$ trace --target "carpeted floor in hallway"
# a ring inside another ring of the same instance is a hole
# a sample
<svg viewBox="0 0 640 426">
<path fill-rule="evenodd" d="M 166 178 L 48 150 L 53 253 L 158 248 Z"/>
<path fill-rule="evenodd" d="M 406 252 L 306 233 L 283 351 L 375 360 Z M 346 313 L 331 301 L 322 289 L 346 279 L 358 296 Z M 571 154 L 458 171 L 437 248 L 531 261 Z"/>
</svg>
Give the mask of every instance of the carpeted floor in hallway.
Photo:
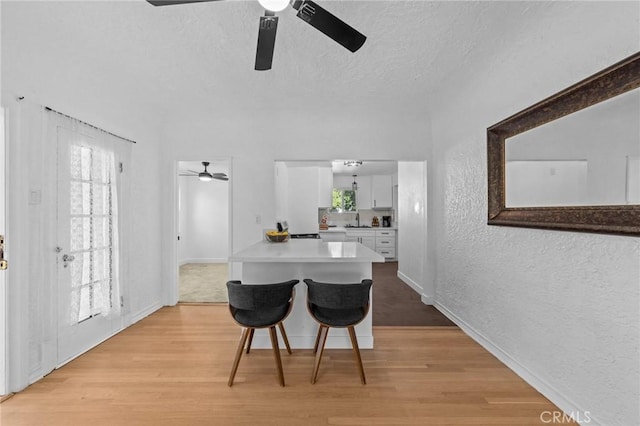
<svg viewBox="0 0 640 426">
<path fill-rule="evenodd" d="M 228 263 L 188 263 L 180 266 L 179 273 L 179 302 L 202 303 L 227 303 L 228 299 L 226 285 L 228 278 Z"/>
<path fill-rule="evenodd" d="M 397 277 L 398 263 L 394 262 L 373 263 L 373 320 L 373 326 L 454 326 L 456 325 L 433 306 L 423 304 L 420 295 Z"/>
</svg>

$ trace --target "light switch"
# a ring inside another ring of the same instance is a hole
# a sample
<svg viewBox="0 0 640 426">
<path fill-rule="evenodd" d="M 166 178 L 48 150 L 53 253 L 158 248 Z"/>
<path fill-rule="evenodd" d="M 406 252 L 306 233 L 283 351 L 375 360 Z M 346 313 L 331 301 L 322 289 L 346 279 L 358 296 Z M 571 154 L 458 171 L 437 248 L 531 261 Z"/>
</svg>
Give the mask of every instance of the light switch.
<svg viewBox="0 0 640 426">
<path fill-rule="evenodd" d="M 29 200 L 29 204 L 34 205 L 42 204 L 41 203 L 41 191 L 39 190 L 32 190 L 31 192 L 30 190 Z"/>
</svg>

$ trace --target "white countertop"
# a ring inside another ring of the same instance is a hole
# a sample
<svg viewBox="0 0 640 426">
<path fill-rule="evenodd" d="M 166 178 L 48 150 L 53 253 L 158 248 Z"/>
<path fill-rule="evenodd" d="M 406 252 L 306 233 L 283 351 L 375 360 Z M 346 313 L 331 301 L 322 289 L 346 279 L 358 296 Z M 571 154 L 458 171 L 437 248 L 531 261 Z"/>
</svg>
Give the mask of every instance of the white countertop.
<svg viewBox="0 0 640 426">
<path fill-rule="evenodd" d="M 319 230 L 320 233 L 327 232 L 339 232 L 356 231 L 360 231 L 393 230 L 397 230 L 397 227 L 350 227 L 334 226 L 336 227 L 331 227 L 326 230 Z"/>
<path fill-rule="evenodd" d="M 323 233 L 340 232 L 344 233 L 347 229 L 344 227 L 337 226 L 333 227 L 329 227 L 329 228 L 325 230 L 321 229 L 320 228 L 319 233 Z"/>
<path fill-rule="evenodd" d="M 287 263 L 308 262 L 335 262 L 339 263 L 378 262 L 385 262 L 384 257 L 363 245 L 355 242 L 324 242 L 319 239 L 295 239 L 280 243 L 274 243 L 266 241 L 261 241 L 235 253 L 230 257 L 229 261 L 234 262 L 283 262 Z"/>
</svg>

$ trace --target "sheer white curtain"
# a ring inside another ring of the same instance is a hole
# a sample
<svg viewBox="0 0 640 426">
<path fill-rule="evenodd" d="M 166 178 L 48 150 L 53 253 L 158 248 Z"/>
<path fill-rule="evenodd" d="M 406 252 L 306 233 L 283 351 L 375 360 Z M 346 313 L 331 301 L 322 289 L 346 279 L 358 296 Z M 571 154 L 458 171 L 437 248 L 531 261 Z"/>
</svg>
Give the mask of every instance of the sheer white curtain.
<svg viewBox="0 0 640 426">
<path fill-rule="evenodd" d="M 54 134 L 58 144 L 58 192 L 69 191 L 58 199 L 69 205 L 59 206 L 58 220 L 68 220 L 69 236 L 69 253 L 74 259 L 68 263 L 71 283 L 69 289 L 69 320 L 72 325 L 96 315 L 102 315 L 107 318 L 120 315 L 121 279 L 121 217 L 122 205 L 120 193 L 124 190 L 120 171 L 121 165 L 130 155 L 130 142 L 58 113 L 45 110 L 48 122 L 48 133 Z M 68 218 L 59 212 L 68 212 Z M 67 170 L 59 169 L 68 166 Z"/>
</svg>

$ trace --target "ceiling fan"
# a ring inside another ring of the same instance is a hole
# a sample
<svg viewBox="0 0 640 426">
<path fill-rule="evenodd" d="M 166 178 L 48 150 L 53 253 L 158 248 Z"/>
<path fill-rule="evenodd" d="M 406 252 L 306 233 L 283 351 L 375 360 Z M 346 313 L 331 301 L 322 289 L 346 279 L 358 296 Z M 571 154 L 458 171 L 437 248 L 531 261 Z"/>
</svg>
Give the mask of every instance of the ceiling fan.
<svg viewBox="0 0 640 426">
<path fill-rule="evenodd" d="M 179 176 L 198 176 L 199 180 L 207 182 L 213 179 L 225 181 L 229 180 L 228 176 L 224 173 L 212 173 L 208 172 L 207 167 L 211 164 L 208 162 L 201 162 L 204 167 L 204 171 L 200 172 L 195 171 L 191 170 L 188 170 L 189 173 L 180 173 Z"/>
<path fill-rule="evenodd" d="M 265 14 L 260 19 L 255 66 L 255 70 L 271 70 L 278 19 L 275 13 L 283 10 L 290 4 L 297 12 L 297 16 L 341 45 L 352 52 L 357 51 L 364 43 L 367 37 L 362 34 L 311 0 L 257 0 L 265 9 Z M 151 5 L 158 6 L 215 1 L 221 0 L 147 0 Z"/>
</svg>

